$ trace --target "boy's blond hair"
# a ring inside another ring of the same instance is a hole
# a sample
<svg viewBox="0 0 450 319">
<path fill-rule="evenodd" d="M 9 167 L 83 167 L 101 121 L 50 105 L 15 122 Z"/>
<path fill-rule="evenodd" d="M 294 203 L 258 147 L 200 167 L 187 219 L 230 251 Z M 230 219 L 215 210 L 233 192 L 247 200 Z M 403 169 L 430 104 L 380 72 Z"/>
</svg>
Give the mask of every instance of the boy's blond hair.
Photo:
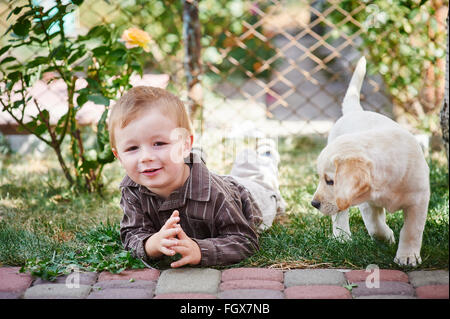
<svg viewBox="0 0 450 319">
<path fill-rule="evenodd" d="M 132 121 L 138 117 L 144 111 L 153 108 L 158 108 L 164 114 L 174 119 L 179 127 L 186 129 L 190 135 L 194 135 L 190 119 L 186 109 L 182 101 L 177 97 L 164 89 L 147 86 L 137 86 L 132 88 L 119 99 L 112 109 L 110 113 L 108 125 L 111 148 L 116 149 L 114 132 L 116 127 L 124 128 Z"/>
</svg>

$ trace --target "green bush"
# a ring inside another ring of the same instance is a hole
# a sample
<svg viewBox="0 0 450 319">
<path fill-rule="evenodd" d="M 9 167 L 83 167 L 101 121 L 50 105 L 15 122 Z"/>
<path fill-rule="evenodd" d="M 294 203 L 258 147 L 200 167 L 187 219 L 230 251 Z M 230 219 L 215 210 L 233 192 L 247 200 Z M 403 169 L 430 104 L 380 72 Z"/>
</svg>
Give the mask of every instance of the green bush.
<svg viewBox="0 0 450 319">
<path fill-rule="evenodd" d="M 421 91 L 426 84 L 425 71 L 428 63 L 433 69 L 433 73 L 438 75 L 442 73 L 436 64 L 436 60 L 445 58 L 445 30 L 440 30 L 435 16 L 436 10 L 433 6 L 432 1 L 408 0 L 400 0 L 396 1 L 386 0 L 366 1 L 344 0 L 339 3 L 339 7 L 352 14 L 352 18 L 358 21 L 363 26 L 363 31 L 360 35 L 363 41 L 359 48 L 369 61 L 368 66 L 369 73 L 381 75 L 396 106 L 399 106 L 409 112 L 415 113 L 412 107 L 414 101 L 418 101 Z M 350 21 L 340 25 L 340 31 L 348 35 L 354 34 L 360 28 L 354 23 Z M 336 10 L 330 15 L 330 19 L 337 24 L 347 18 L 342 13 Z"/>
<path fill-rule="evenodd" d="M 68 182 L 77 190 L 99 191 L 102 187 L 101 174 L 103 167 L 114 159 L 109 143 L 106 121 L 110 100 L 116 99 L 126 90 L 131 87 L 129 79 L 133 73 L 143 73 L 143 66 L 139 61 L 143 52 L 141 47 L 128 48 L 120 40 L 119 30 L 114 25 L 101 25 L 93 27 L 87 34 L 74 37 L 66 35 L 64 23 L 65 17 L 76 9 L 84 1 L 78 0 L 64 4 L 59 0 L 47 11 L 32 0 L 23 5 L 18 5 L 12 8 L 7 18 L 11 23 L 6 32 L 8 44 L 0 48 L 0 57 L 6 53 L 16 49 L 28 49 L 37 54 L 24 61 L 20 61 L 10 54 L 0 60 L 0 80 L 4 85 L 0 86 L 0 100 L 4 111 L 8 112 L 19 124 L 20 128 L 34 135 L 49 146 L 56 153 L 60 165 Z M 63 80 L 66 87 L 68 109 L 56 124 L 50 122 L 50 115 L 44 104 L 40 105 L 29 93 L 35 82 L 41 79 L 43 74 L 50 75 L 50 81 Z M 87 101 L 107 106 L 98 123 L 95 146 L 88 148 L 80 126 L 76 120 L 76 114 Z M 67 135 L 70 140 L 70 156 L 71 164 L 66 163 L 62 145 Z M 32 98 L 39 112 L 28 121 L 25 116 L 27 108 L 31 107 Z M 81 88 L 75 84 L 81 77 L 88 85 Z"/>
</svg>

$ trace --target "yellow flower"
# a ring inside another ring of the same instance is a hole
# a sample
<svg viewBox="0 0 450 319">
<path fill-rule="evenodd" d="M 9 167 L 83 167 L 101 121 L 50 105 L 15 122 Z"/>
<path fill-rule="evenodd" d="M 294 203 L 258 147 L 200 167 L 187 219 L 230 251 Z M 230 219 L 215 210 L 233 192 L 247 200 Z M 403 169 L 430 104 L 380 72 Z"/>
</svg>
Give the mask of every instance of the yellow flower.
<svg viewBox="0 0 450 319">
<path fill-rule="evenodd" d="M 126 30 L 125 30 L 122 35 L 122 40 L 126 42 L 125 43 L 126 47 L 129 48 L 137 47 L 137 46 L 141 47 L 145 50 L 143 51 L 149 52 L 150 50 L 149 44 L 150 44 L 151 39 L 150 35 L 146 32 L 140 29 L 136 28 L 130 28 Z"/>
</svg>

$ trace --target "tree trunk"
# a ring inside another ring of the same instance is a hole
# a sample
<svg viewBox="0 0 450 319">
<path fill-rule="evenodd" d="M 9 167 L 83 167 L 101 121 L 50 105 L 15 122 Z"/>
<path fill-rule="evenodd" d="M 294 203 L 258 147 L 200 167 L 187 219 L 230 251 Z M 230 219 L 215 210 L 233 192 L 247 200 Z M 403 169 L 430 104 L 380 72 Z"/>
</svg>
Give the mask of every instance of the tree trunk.
<svg viewBox="0 0 450 319">
<path fill-rule="evenodd" d="M 188 97 L 188 107 L 191 119 L 194 123 L 202 109 L 202 102 L 203 96 L 201 82 L 202 67 L 201 66 L 201 27 L 199 19 L 198 4 L 199 0 L 184 0 L 183 17 L 183 37 L 185 49 L 184 66 L 186 74 Z"/>
<path fill-rule="evenodd" d="M 449 91 L 449 80 L 448 76 L 449 70 L 449 49 L 448 38 L 447 40 L 446 62 L 445 83 L 445 93 L 443 105 L 440 114 L 440 121 L 443 137 L 443 142 L 446 150 L 447 162 L 449 159 Z M 449 19 L 447 15 L 447 36 L 448 34 L 448 21 Z"/>
</svg>

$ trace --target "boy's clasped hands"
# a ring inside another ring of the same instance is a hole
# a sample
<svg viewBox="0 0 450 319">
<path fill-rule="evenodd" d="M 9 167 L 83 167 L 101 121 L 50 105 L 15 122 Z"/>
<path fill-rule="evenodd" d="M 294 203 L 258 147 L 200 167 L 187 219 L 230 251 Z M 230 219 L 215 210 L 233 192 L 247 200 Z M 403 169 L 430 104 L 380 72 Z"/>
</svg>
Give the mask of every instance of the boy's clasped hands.
<svg viewBox="0 0 450 319">
<path fill-rule="evenodd" d="M 176 262 L 171 263 L 171 267 L 175 268 L 183 266 L 188 264 L 193 265 L 199 264 L 201 260 L 201 252 L 197 243 L 189 237 L 186 234 L 178 223 L 180 219 L 178 210 L 175 210 L 160 230 L 160 231 L 151 236 L 145 243 L 145 249 L 148 256 L 155 257 L 159 257 L 163 255 L 172 256 L 178 253 L 183 257 Z"/>
</svg>

